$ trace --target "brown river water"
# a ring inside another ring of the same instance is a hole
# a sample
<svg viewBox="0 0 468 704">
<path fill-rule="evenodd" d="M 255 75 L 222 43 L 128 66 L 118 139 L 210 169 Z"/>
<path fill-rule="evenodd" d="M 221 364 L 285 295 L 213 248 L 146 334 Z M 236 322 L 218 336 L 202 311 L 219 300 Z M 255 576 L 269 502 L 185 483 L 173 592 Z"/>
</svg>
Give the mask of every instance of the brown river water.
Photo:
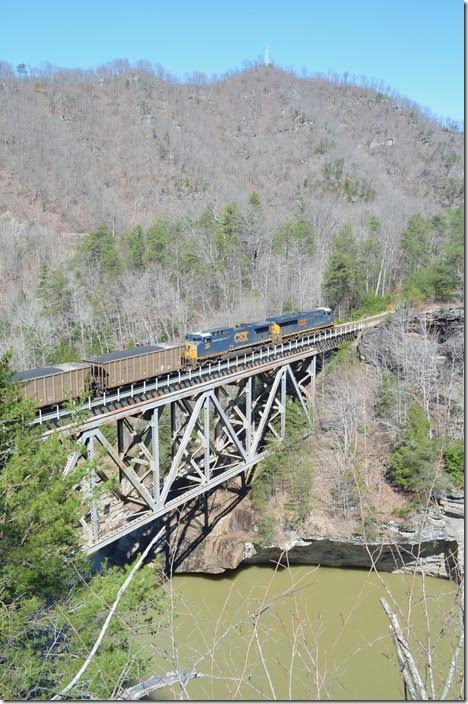
<svg viewBox="0 0 468 704">
<path fill-rule="evenodd" d="M 404 631 L 418 661 L 416 640 L 433 651 L 434 690 L 441 692 L 456 631 L 449 612 L 454 602 L 455 586 L 450 582 L 440 579 L 400 574 L 375 574 L 363 570 L 297 566 L 276 570 L 267 566 L 251 566 L 226 575 L 211 577 L 191 575 L 174 577 L 171 584 L 174 642 L 166 641 L 166 655 L 154 657 L 150 674 L 162 674 L 173 670 L 186 671 L 195 670 L 207 676 L 187 682 L 185 694 L 179 687 L 165 688 L 150 695 L 152 700 L 169 700 L 185 697 L 201 700 L 301 700 L 332 699 L 365 700 L 404 699 L 403 686 L 389 631 L 388 619 L 378 598 L 385 596 L 397 614 L 401 625 L 411 623 L 411 633 Z"/>
</svg>

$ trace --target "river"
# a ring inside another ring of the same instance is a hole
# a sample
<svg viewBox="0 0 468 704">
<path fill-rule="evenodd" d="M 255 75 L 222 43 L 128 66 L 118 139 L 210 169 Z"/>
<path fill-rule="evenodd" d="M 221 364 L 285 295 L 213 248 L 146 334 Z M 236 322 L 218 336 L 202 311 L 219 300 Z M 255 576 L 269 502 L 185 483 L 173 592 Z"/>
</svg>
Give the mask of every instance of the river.
<svg viewBox="0 0 468 704">
<path fill-rule="evenodd" d="M 453 583 L 440 579 L 400 574 L 375 574 L 363 570 L 297 566 L 278 570 L 265 566 L 252 566 L 216 577 L 192 575 L 175 576 L 170 586 L 173 596 L 174 646 L 167 642 L 167 662 L 155 657 L 150 674 L 175 670 L 189 671 L 195 669 L 207 676 L 187 683 L 187 695 L 192 699 L 222 700 L 291 699 L 301 700 L 330 699 L 378 700 L 404 698 L 403 686 L 388 628 L 388 620 L 378 599 L 384 595 L 398 614 L 400 624 L 411 623 L 414 635 L 408 639 L 416 654 L 415 637 L 434 648 L 435 691 L 441 691 L 441 681 L 446 676 L 448 659 L 457 628 L 450 623 L 449 614 L 456 588 Z M 180 690 L 168 688 L 152 694 L 154 700 L 179 698 Z"/>
</svg>

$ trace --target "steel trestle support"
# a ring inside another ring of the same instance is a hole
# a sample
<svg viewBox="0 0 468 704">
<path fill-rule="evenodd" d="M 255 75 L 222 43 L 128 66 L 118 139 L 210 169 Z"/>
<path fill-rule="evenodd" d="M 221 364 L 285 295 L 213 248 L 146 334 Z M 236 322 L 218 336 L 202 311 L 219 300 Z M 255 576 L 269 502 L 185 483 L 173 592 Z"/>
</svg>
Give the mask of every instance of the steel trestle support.
<svg viewBox="0 0 468 704">
<path fill-rule="evenodd" d="M 261 350 L 237 359 L 235 363 L 214 365 L 207 371 L 196 370 L 189 374 L 189 383 L 168 384 L 162 392 L 156 379 L 153 393 L 134 398 L 132 405 L 118 405 L 86 420 L 45 431 L 44 438 L 52 431 L 76 436 L 77 444 L 64 469 L 65 474 L 71 473 L 80 462 L 88 461 L 85 477 L 78 486 L 89 509 L 80 523 L 85 527 L 84 550 L 93 553 L 189 502 L 240 475 L 243 485 L 249 482 L 254 468 L 267 455 L 269 439 L 284 440 L 287 430 L 287 397 L 296 398 L 310 424 L 315 391 L 316 355 L 337 347 L 342 341 L 353 338 L 368 325 L 360 322 L 341 326 L 340 331 L 326 331 L 272 348 L 264 355 Z M 110 432 L 103 433 L 103 426 L 109 426 Z"/>
<path fill-rule="evenodd" d="M 81 487 L 84 499 L 90 506 L 84 521 L 89 527 L 84 548 L 89 554 L 96 551 L 235 477 L 252 469 L 265 457 L 268 439 L 284 440 L 286 432 L 287 396 L 294 397 L 302 407 L 310 423 L 310 360 L 316 351 L 309 351 L 306 365 L 304 359 L 289 363 L 284 361 L 272 368 L 255 371 L 247 370 L 243 377 L 216 382 L 201 390 L 186 390 L 185 394 L 166 398 L 154 408 L 131 412 L 116 419 L 115 445 L 109 438 L 112 433 L 104 433 L 99 423 L 82 431 L 77 439 L 83 450 L 78 448 L 68 460 L 66 470 L 68 474 L 86 455 L 89 463 L 87 476 Z M 97 442 L 99 446 L 99 454 L 94 450 Z"/>
</svg>

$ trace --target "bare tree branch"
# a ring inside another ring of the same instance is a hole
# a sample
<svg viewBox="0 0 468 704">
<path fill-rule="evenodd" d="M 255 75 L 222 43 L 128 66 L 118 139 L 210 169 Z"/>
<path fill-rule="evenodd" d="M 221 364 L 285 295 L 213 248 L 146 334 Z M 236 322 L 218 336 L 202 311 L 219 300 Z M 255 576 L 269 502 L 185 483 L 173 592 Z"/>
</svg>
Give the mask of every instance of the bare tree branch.
<svg viewBox="0 0 468 704">
<path fill-rule="evenodd" d="M 75 686 L 91 663 L 105 635 L 119 603 L 123 595 L 127 589 L 136 573 L 153 547 L 164 534 L 166 529 L 162 528 L 153 538 L 135 563 L 131 571 L 120 589 L 101 630 L 89 654 L 79 671 L 66 687 L 52 697 L 52 700 L 60 700 Z"/>
<path fill-rule="evenodd" d="M 145 696 L 158 689 L 176 684 L 186 683 L 191 679 L 208 676 L 197 672 L 169 672 L 162 676 L 154 675 L 146 680 L 131 687 L 125 689 L 115 698 L 118 700 L 139 700 Z"/>
<path fill-rule="evenodd" d="M 390 621 L 390 627 L 397 652 L 398 657 L 403 678 L 406 685 L 412 698 L 416 700 L 428 700 L 428 696 L 424 685 L 413 657 L 412 656 L 407 642 L 400 627 L 398 620 L 396 616 L 391 609 L 386 599 L 382 597 L 380 601 Z"/>
</svg>

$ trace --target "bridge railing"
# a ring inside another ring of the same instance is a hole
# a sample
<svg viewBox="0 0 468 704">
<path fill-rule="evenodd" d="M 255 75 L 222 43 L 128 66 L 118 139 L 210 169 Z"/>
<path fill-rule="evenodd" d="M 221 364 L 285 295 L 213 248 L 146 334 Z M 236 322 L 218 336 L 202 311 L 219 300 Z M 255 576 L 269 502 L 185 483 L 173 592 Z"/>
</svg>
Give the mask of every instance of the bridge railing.
<svg viewBox="0 0 468 704">
<path fill-rule="evenodd" d="M 390 313 L 386 312 L 361 320 L 337 325 L 333 328 L 307 334 L 302 337 L 282 343 L 254 350 L 223 361 L 209 363 L 203 367 L 181 371 L 141 382 L 112 390 L 112 392 L 96 398 L 89 397 L 80 407 L 72 409 L 58 405 L 53 411 L 45 413 L 39 410 L 33 424 L 47 424 L 75 414 L 80 412 L 87 411 L 93 414 L 100 408 L 104 410 L 111 404 L 120 404 L 125 400 L 129 401 L 148 394 L 157 394 L 164 389 L 167 392 L 171 386 L 187 383 L 194 386 L 213 374 L 224 375 L 237 368 L 254 366 L 270 359 L 280 358 L 291 352 L 301 350 L 323 341 L 355 333 L 380 322 Z"/>
</svg>

